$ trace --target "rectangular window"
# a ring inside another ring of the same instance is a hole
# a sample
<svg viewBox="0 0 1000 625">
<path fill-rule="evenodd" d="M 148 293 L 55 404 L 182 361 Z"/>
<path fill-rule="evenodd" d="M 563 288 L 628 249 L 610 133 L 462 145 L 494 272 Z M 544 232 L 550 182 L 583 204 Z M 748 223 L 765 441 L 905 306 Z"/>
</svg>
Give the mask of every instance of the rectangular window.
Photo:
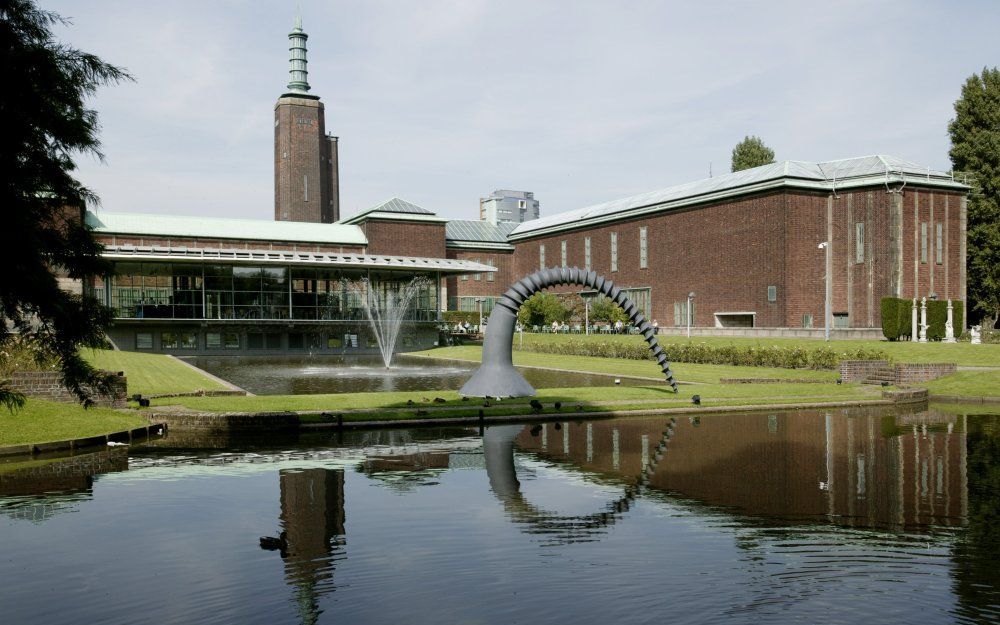
<svg viewBox="0 0 1000 625">
<path fill-rule="evenodd" d="M 674 303 L 674 325 L 677 327 L 686 327 L 688 323 L 688 318 L 690 313 L 691 325 L 694 326 L 695 306 L 695 300 L 690 300 L 690 311 L 688 310 L 689 302 L 688 300 L 677 302 Z"/>
<path fill-rule="evenodd" d="M 495 281 L 495 272 L 490 272 L 486 274 L 486 281 Z M 494 260 L 489 258 L 486 262 L 487 265 L 491 267 L 495 267 Z"/>
<path fill-rule="evenodd" d="M 304 201 L 308 201 L 308 177 L 307 175 L 303 175 L 303 183 Z"/>
<path fill-rule="evenodd" d="M 473 278 L 476 282 L 481 280 L 481 273 L 475 273 Z M 474 262 L 478 264 L 481 262 L 481 258 L 478 258 L 474 259 Z"/>
<path fill-rule="evenodd" d="M 939 221 L 936 226 L 935 252 L 936 264 L 943 264 L 943 224 Z"/>
<path fill-rule="evenodd" d="M 468 274 L 463 274 L 460 276 L 460 280 L 463 281 L 468 281 L 469 279 L 469 278 Z"/>
<path fill-rule="evenodd" d="M 539 247 L 539 265 L 540 269 L 544 269 L 546 266 L 545 249 L 545 245 L 541 244 Z"/>
<path fill-rule="evenodd" d="M 336 336 L 328 336 L 327 341 L 327 349 L 339 349 L 343 346 L 343 342 L 341 338 Z M 349 336 L 348 334 L 344 336 Z"/>
<path fill-rule="evenodd" d="M 221 333 L 213 332 L 207 332 L 206 335 L 206 349 L 212 350 L 213 349 L 222 349 L 222 337 Z"/>
<path fill-rule="evenodd" d="M 640 227 L 639 233 L 640 235 L 639 263 L 641 269 L 646 269 L 648 266 L 648 250 L 647 227 Z"/>
<path fill-rule="evenodd" d="M 802 328 L 813 328 L 813 316 L 810 314 L 802 314 Z"/>
<path fill-rule="evenodd" d="M 849 315 L 846 313 L 834 313 L 833 316 L 834 328 L 849 328 Z"/>
<path fill-rule="evenodd" d="M 247 333 L 247 348 L 253 350 L 264 349 L 264 335 L 261 333 Z"/>
<path fill-rule="evenodd" d="M 921 222 L 920 226 L 920 238 L 921 242 L 920 259 L 920 263 L 926 263 L 928 259 L 928 226 L 927 222 Z"/>
<path fill-rule="evenodd" d="M 152 333 L 141 332 L 136 334 L 136 349 L 153 349 L 153 337 Z"/>
<path fill-rule="evenodd" d="M 190 332 L 163 332 L 161 335 L 161 349 L 197 349 L 197 334 Z"/>
<path fill-rule="evenodd" d="M 860 264 L 864 262 L 865 254 L 864 255 L 865 244 L 864 223 L 861 222 L 856 223 L 855 236 L 855 262 Z"/>
<path fill-rule="evenodd" d="M 590 272 L 591 269 L 591 241 L 590 237 L 586 237 L 584 241 L 585 245 L 585 269 Z"/>
<path fill-rule="evenodd" d="M 769 302 L 776 302 L 777 296 L 777 286 L 767 286 L 767 296 Z"/>
<path fill-rule="evenodd" d="M 610 271 L 615 273 L 618 269 L 618 240 L 617 233 L 610 233 Z"/>
<path fill-rule="evenodd" d="M 562 239 L 561 244 L 561 267 L 567 267 L 567 241 Z"/>
</svg>

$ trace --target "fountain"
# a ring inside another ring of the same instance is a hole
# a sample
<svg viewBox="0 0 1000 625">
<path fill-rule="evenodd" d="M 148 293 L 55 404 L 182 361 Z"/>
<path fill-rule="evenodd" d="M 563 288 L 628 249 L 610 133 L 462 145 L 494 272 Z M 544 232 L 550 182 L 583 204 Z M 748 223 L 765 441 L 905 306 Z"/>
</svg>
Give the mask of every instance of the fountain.
<svg viewBox="0 0 1000 625">
<path fill-rule="evenodd" d="M 346 285 L 360 300 L 364 311 L 373 331 L 386 369 L 390 366 L 396 343 L 407 312 L 414 298 L 420 290 L 428 286 L 428 279 L 419 276 L 396 288 L 392 288 L 391 283 L 373 282 L 367 278 L 352 281 L 345 280 Z"/>
</svg>

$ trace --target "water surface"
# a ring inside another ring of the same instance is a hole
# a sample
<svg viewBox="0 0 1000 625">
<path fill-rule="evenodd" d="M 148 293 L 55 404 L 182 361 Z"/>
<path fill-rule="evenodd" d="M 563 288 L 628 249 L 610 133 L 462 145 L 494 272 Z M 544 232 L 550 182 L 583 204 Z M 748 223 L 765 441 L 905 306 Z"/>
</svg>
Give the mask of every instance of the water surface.
<svg viewBox="0 0 1000 625">
<path fill-rule="evenodd" d="M 425 429 L 244 439 L 171 434 L 151 446 L 20 466 L 0 465 L 0 607 L 3 623 L 663 623 L 988 623 L 1000 618 L 1000 463 L 1000 422 L 995 418 L 924 412 L 892 414 L 870 409 L 568 422 L 477 429 Z"/>
</svg>

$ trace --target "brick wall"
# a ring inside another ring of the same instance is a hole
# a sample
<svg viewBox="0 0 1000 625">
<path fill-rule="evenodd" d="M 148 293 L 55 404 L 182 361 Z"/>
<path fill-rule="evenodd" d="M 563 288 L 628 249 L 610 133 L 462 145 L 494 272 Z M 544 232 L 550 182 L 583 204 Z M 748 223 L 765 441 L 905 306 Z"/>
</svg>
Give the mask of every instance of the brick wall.
<svg viewBox="0 0 1000 625">
<path fill-rule="evenodd" d="M 369 219 L 359 224 L 368 239 L 368 253 L 401 256 L 445 258 L 445 224 L 441 222 L 429 222 Z"/>
<path fill-rule="evenodd" d="M 854 360 L 850 361 L 841 361 L 839 367 L 841 378 L 846 382 L 862 382 L 867 381 L 880 382 L 884 381 L 897 386 L 905 386 L 934 380 L 957 372 L 957 367 L 955 363 L 930 363 L 918 364 L 906 363 L 891 365 L 886 360 Z"/>
<path fill-rule="evenodd" d="M 10 382 L 11 387 L 21 392 L 28 397 L 60 402 L 75 403 L 79 401 L 62 383 L 62 374 L 57 371 L 16 371 L 11 375 Z M 93 397 L 95 405 L 114 408 L 126 408 L 127 394 L 127 378 L 123 376 L 116 376 L 113 382 L 115 391 L 109 395 L 98 394 Z"/>
<path fill-rule="evenodd" d="M 480 275 L 480 279 L 476 281 L 476 274 L 469 275 L 464 280 L 459 276 L 449 276 L 445 281 L 449 298 L 458 297 L 478 297 L 487 296 L 498 297 L 516 281 L 521 276 L 516 276 L 514 270 L 514 252 L 490 250 L 453 249 L 446 250 L 447 259 L 477 261 L 487 265 L 490 260 L 497 269 L 493 274 L 493 281 L 488 280 L 486 274 Z"/>
<path fill-rule="evenodd" d="M 841 379 L 846 383 L 863 381 L 870 378 L 876 374 L 879 370 L 889 366 L 888 360 L 847 360 L 839 362 L 839 370 Z"/>
<path fill-rule="evenodd" d="M 905 385 L 919 383 L 934 380 L 944 376 L 954 374 L 957 370 L 957 365 L 954 363 L 930 363 L 926 364 L 901 364 L 896 366 L 897 373 L 896 382 L 897 385 Z"/>
<path fill-rule="evenodd" d="M 330 201 L 332 193 L 331 164 L 330 147 L 326 138 L 324 104 L 317 99 L 290 97 L 281 97 L 274 108 L 275 130 L 274 154 L 275 220 L 322 223 L 333 223 L 334 208 Z"/>
</svg>

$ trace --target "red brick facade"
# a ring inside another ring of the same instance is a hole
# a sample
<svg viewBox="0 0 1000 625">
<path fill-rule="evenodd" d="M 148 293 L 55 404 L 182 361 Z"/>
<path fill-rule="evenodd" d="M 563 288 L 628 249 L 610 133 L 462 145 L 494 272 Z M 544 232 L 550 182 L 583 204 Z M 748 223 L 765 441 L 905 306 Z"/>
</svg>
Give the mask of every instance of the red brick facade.
<svg viewBox="0 0 1000 625">
<path fill-rule="evenodd" d="M 492 281 L 487 274 L 474 274 L 463 276 L 449 276 L 445 281 L 449 309 L 456 308 L 453 304 L 455 298 L 466 297 L 496 297 L 503 293 L 514 282 L 521 277 L 514 272 L 514 252 L 492 249 L 466 249 L 448 248 L 446 252 L 447 258 L 451 259 L 478 262 L 485 264 L 491 264 L 498 269 L 493 273 Z"/>
<path fill-rule="evenodd" d="M 274 108 L 275 132 L 274 156 L 275 162 L 275 221 L 332 223 L 339 218 L 339 183 L 337 169 L 337 140 L 326 136 L 324 106 L 318 99 L 286 96 L 279 99 Z"/>
<path fill-rule="evenodd" d="M 398 256 L 445 258 L 445 222 L 404 221 L 400 220 L 383 220 L 375 218 L 365 220 L 358 224 L 366 236 L 368 243 L 368 253 Z"/>
</svg>

